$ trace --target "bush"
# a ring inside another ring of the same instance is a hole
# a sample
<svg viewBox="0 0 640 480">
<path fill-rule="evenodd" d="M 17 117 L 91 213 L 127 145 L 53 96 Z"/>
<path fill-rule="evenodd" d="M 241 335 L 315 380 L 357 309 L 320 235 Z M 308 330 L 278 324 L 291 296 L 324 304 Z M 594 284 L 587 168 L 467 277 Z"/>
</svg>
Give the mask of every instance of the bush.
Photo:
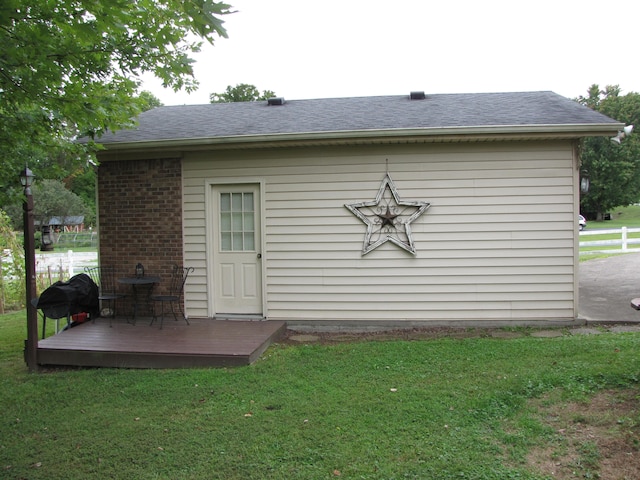
<svg viewBox="0 0 640 480">
<path fill-rule="evenodd" d="M 0 246 L 2 250 L 0 258 L 0 313 L 4 313 L 5 310 L 11 310 L 23 308 L 24 304 L 25 281 L 24 276 L 24 251 L 21 240 L 11 226 L 11 221 L 4 211 L 0 210 Z"/>
</svg>

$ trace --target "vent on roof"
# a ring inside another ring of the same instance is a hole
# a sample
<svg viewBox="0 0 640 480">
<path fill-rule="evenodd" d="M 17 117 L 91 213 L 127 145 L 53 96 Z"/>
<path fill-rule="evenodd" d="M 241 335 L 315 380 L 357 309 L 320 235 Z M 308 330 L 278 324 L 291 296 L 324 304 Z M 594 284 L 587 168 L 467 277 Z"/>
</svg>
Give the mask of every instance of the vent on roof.
<svg viewBox="0 0 640 480">
<path fill-rule="evenodd" d="M 284 105 L 285 101 L 286 100 L 282 97 L 273 97 L 268 99 L 268 105 L 271 106 L 275 106 Z"/>
<path fill-rule="evenodd" d="M 422 91 L 414 91 L 410 92 L 410 99 L 413 100 L 424 100 L 426 97 L 425 93 Z"/>
</svg>

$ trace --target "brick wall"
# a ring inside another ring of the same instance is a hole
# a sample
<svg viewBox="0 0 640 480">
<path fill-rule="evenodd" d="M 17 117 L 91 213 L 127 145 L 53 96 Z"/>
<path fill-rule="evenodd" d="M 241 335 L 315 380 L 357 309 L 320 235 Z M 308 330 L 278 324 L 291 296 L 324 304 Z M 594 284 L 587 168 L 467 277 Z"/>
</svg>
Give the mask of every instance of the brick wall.
<svg viewBox="0 0 640 480">
<path fill-rule="evenodd" d="M 158 159 L 154 160 L 107 161 L 100 164 L 98 171 L 98 220 L 100 244 L 100 263 L 104 265 L 114 265 L 117 277 L 135 275 L 135 265 L 142 262 L 146 274 L 161 276 L 162 282 L 154 288 L 154 293 L 165 293 L 168 287 L 173 264 L 183 264 L 181 163 L 180 159 Z"/>
</svg>

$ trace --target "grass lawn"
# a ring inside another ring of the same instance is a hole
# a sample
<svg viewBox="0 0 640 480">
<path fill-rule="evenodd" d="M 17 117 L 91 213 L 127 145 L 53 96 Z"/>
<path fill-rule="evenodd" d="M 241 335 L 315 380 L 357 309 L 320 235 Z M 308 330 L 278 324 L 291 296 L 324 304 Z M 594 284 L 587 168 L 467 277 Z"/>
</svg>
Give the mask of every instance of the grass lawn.
<svg viewBox="0 0 640 480">
<path fill-rule="evenodd" d="M 579 419 L 569 415 L 568 422 L 590 422 L 589 409 L 580 407 L 602 392 L 626 392 L 636 404 L 640 365 L 640 333 L 535 338 L 528 335 L 512 339 L 481 338 L 440 338 L 301 345 L 273 345 L 255 365 L 230 369 L 160 370 L 62 369 L 29 375 L 22 359 L 25 313 L 0 315 L 0 372 L 3 384 L 0 394 L 0 477 L 8 479 L 402 479 L 499 479 L 600 478 L 599 451 L 594 445 L 568 456 L 571 445 L 557 424 L 548 424 L 551 414 L 540 415 L 541 407 L 565 410 L 568 404 L 578 405 Z M 531 453 L 548 447 L 556 463 L 566 463 L 575 476 L 546 475 L 531 462 Z M 633 455 L 639 455 L 640 419 L 637 409 L 614 418 L 612 424 L 635 442 Z"/>
<path fill-rule="evenodd" d="M 587 225 L 587 229 L 617 229 L 625 226 L 631 228 L 636 228 L 640 227 L 640 205 L 631 205 L 624 207 L 617 207 L 611 211 L 611 220 L 600 221 L 588 220 Z"/>
<path fill-rule="evenodd" d="M 597 222 L 590 219 L 587 223 L 587 231 L 607 229 L 619 229 L 623 227 L 634 228 L 640 228 L 640 205 L 631 205 L 624 207 L 619 207 L 611 211 L 611 220 L 601 221 Z M 626 254 L 622 250 L 618 253 L 588 253 L 605 249 L 610 250 L 621 249 L 620 246 L 595 246 L 591 247 L 580 247 L 581 254 L 580 261 L 595 259 L 617 254 Z M 589 241 L 612 240 L 621 240 L 621 234 L 604 234 L 602 235 L 595 235 L 583 236 L 579 239 L 585 242 Z M 628 239 L 635 239 L 640 238 L 640 233 L 628 233 Z M 629 248 L 639 248 L 639 245 L 633 245 Z"/>
</svg>

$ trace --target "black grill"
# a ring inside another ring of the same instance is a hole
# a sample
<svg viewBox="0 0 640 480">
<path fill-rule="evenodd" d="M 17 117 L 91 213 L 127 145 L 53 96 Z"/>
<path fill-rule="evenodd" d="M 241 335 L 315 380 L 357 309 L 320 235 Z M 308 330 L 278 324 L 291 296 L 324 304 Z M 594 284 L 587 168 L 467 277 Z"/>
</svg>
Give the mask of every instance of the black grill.
<svg viewBox="0 0 640 480">
<path fill-rule="evenodd" d="M 41 310 L 46 324 L 46 318 L 57 319 L 66 317 L 69 325 L 71 315 L 83 312 L 89 313 L 91 317 L 95 318 L 99 313 L 98 287 L 87 274 L 82 273 L 74 276 L 66 282 L 56 282 L 42 292 L 39 298 L 32 301 L 35 307 Z M 44 336 L 44 324 L 43 326 L 43 338 Z"/>
</svg>

